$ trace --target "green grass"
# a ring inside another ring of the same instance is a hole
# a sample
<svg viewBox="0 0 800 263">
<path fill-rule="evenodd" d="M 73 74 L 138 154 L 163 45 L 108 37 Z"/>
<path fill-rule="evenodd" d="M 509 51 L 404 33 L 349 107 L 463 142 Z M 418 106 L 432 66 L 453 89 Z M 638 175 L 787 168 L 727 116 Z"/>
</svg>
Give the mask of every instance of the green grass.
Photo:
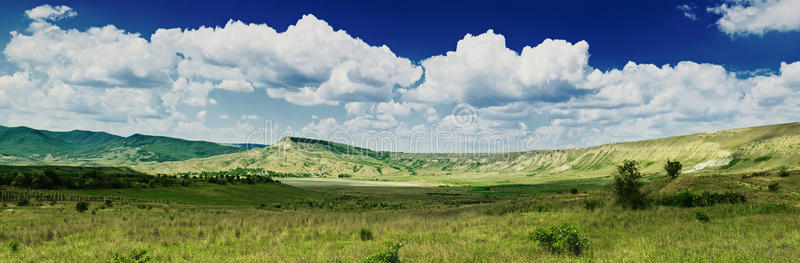
<svg viewBox="0 0 800 263">
<path fill-rule="evenodd" d="M 103 262 L 117 255 L 132 255 L 144 250 L 156 262 L 338 262 L 359 262 L 385 249 L 388 239 L 400 242 L 399 258 L 404 262 L 531 262 L 552 261 L 633 262 L 708 262 L 783 262 L 800 257 L 800 176 L 683 175 L 672 181 L 660 176 L 648 176 L 643 190 L 653 197 L 684 191 L 739 192 L 748 196 L 746 203 L 687 208 L 657 206 L 638 211 L 624 210 L 614 204 L 605 179 L 598 178 L 527 185 L 516 184 L 473 187 L 451 186 L 411 186 L 389 183 L 336 180 L 311 183 L 314 179 L 286 180 L 302 188 L 276 184 L 236 185 L 199 184 L 187 187 L 77 191 L 72 194 L 126 197 L 128 201 L 115 203 L 112 208 L 100 208 L 103 202 L 92 202 L 87 213 L 75 212 L 74 202 L 60 202 L 30 207 L 16 207 L 10 202 L 1 210 L 0 245 L 18 241 L 18 251 L 0 247 L 0 256 L 5 262 L 78 261 Z M 587 237 L 591 245 L 579 256 L 552 253 L 528 238 L 534 229 L 562 223 L 574 225 Z M 343 203 L 335 208 L 296 206 L 286 209 L 273 208 L 270 203 L 289 204 L 308 199 Z M 169 205 L 139 206 L 149 200 L 170 201 Z M 765 186 L 780 181 L 781 192 L 769 192 Z M 584 207 L 589 200 L 601 200 L 592 211 Z M 362 238 L 363 229 L 369 229 L 372 238 Z M 708 222 L 698 221 L 698 214 L 708 215 Z M 568 193 L 571 188 L 582 189 L 576 194 Z"/>
<path fill-rule="evenodd" d="M 222 185 L 202 183 L 197 185 L 148 188 L 137 188 L 90 190 L 63 190 L 62 192 L 73 194 L 78 193 L 93 196 L 104 196 L 129 199 L 150 200 L 185 204 L 209 206 L 254 207 L 262 204 L 271 205 L 297 199 L 310 198 L 333 198 L 334 196 L 328 194 L 306 190 L 282 184 L 251 184 Z"/>
</svg>

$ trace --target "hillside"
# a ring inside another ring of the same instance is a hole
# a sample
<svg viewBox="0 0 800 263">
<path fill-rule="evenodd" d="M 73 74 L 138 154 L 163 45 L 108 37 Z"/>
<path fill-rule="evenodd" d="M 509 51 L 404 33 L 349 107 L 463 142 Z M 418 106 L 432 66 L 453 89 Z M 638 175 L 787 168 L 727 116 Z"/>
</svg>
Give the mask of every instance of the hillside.
<svg viewBox="0 0 800 263">
<path fill-rule="evenodd" d="M 147 162 L 177 161 L 238 152 L 239 148 L 201 141 L 191 141 L 166 137 L 136 134 L 128 137 L 124 137 L 102 132 L 97 132 L 77 130 L 62 132 L 39 130 L 26 127 L 8 127 L 0 126 L 0 164 L 27 165 L 50 164 L 73 165 L 123 165 Z"/>
<path fill-rule="evenodd" d="M 139 169 L 152 172 L 176 172 L 210 170 L 225 170 L 238 167 L 263 168 L 276 172 L 305 173 L 335 177 L 342 173 L 361 179 L 409 180 L 436 183 L 520 183 L 563 179 L 565 175 L 574 178 L 588 178 L 605 176 L 624 159 L 639 160 L 645 173 L 661 172 L 666 159 L 680 160 L 684 165 L 684 173 L 728 173 L 776 169 L 782 166 L 795 170 L 800 163 L 800 123 L 783 124 L 719 131 L 641 141 L 617 143 L 584 148 L 557 150 L 542 150 L 512 153 L 470 154 L 422 154 L 381 152 L 320 140 L 288 137 L 269 147 L 242 152 L 176 162 L 148 163 L 135 166 Z"/>
</svg>

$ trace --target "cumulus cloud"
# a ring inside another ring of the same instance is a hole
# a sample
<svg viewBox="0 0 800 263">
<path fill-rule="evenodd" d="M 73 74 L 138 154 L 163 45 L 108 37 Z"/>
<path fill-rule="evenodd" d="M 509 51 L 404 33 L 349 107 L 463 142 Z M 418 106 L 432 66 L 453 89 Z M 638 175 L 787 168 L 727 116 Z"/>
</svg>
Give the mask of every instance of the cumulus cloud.
<svg viewBox="0 0 800 263">
<path fill-rule="evenodd" d="M 800 61 L 790 64 L 782 63 L 780 74 L 755 76 L 748 78 L 740 78 L 720 65 L 698 63 L 685 61 L 673 66 L 629 63 L 622 69 L 614 69 L 606 72 L 596 71 L 587 76 L 586 88 L 596 90 L 592 94 L 566 103 L 558 103 L 526 108 L 531 114 L 548 118 L 549 123 L 535 129 L 545 138 L 542 142 L 558 142 L 549 145 L 553 147 L 586 146 L 617 141 L 659 137 L 711 130 L 794 121 L 796 115 L 800 113 L 796 106 L 800 101 L 796 70 L 800 70 Z"/>
<path fill-rule="evenodd" d="M 189 29 L 159 29 L 151 38 L 154 46 L 174 45 L 174 52 L 180 53 L 185 59 L 179 64 L 179 74 L 186 76 L 194 76 L 214 81 L 228 80 L 230 84 L 223 82 L 221 88 L 236 87 L 250 90 L 252 86 L 266 88 L 270 97 L 279 98 L 301 105 L 334 104 L 356 101 L 385 101 L 392 97 L 392 89 L 396 86 L 408 86 L 420 79 L 422 70 L 407 59 L 398 57 L 386 46 L 372 46 L 342 30 L 335 30 L 325 22 L 312 15 L 306 15 L 282 33 L 264 24 L 248 24 L 231 20 L 224 27 Z"/>
<path fill-rule="evenodd" d="M 65 18 L 74 17 L 78 13 L 71 8 L 67 6 L 63 5 L 53 7 L 53 6 L 46 4 L 25 11 L 26 16 L 31 19 L 36 20 L 59 20 Z"/>
<path fill-rule="evenodd" d="M 583 92 L 578 86 L 590 69 L 588 65 L 588 44 L 584 41 L 572 44 L 562 40 L 547 39 L 535 47 L 525 46 L 519 54 L 507 48 L 504 37 L 491 31 L 475 36 L 469 34 L 459 41 L 455 51 L 423 60 L 421 64 L 425 69 L 425 81 L 415 89 L 404 91 L 404 97 L 410 100 L 438 103 L 444 103 L 461 101 L 480 106 L 500 105 L 519 100 L 556 102 L 563 101 Z"/>
<path fill-rule="evenodd" d="M 55 21 L 70 14 L 70 8 L 50 7 L 55 13 L 29 10 L 28 16 L 34 20 L 25 32 L 13 32 L 2 54 L 17 71 L 0 77 L 0 124 L 64 130 L 79 128 L 122 133 L 154 133 L 200 139 L 231 138 L 231 132 L 245 137 L 256 128 L 250 124 L 260 116 L 225 110 L 218 118 L 237 122 L 235 127 L 208 127 L 207 107 L 227 107 L 232 102 L 224 96 L 213 98 L 213 94 L 265 92 L 269 97 L 305 106 L 338 105 L 347 113 L 323 112 L 299 131 L 319 135 L 339 133 L 367 137 L 387 132 L 407 141 L 406 148 L 378 148 L 387 150 L 438 151 L 432 142 L 426 147 L 414 144 L 413 139 L 467 141 L 499 135 L 526 136 L 533 130 L 542 138 L 536 148 L 561 148 L 674 135 L 698 131 L 792 121 L 800 114 L 800 62 L 781 63 L 779 72 L 738 76 L 721 65 L 685 61 L 670 66 L 630 62 L 622 68 L 601 71 L 589 65 L 589 43 L 548 39 L 517 52 L 506 47 L 505 37 L 490 30 L 480 35 L 467 35 L 457 43 L 455 50 L 414 63 L 393 53 L 388 47 L 371 45 L 309 14 L 282 32 L 263 24 L 248 24 L 232 20 L 220 27 L 159 29 L 148 39 L 110 25 L 82 30 L 60 28 Z M 768 24 L 758 17 L 764 6 L 779 5 L 789 12 L 785 1 L 734 2 L 725 3 L 715 10 L 725 18 L 739 11 L 764 25 Z M 741 27 L 736 22 L 731 34 L 785 30 L 775 26 Z M 526 150 L 531 148 L 507 148 L 499 150 Z M 779 15 L 766 12 L 778 20 Z"/>
<path fill-rule="evenodd" d="M 20 71 L 1 77 L 0 108 L 5 109 L 5 122 L 47 128 L 90 128 L 82 120 L 92 120 L 91 127 L 122 133 L 133 131 L 158 121 L 158 132 L 168 132 L 187 125 L 183 112 L 189 107 L 202 108 L 219 103 L 209 95 L 215 90 L 249 93 L 263 88 L 270 97 L 284 99 L 299 105 L 338 104 L 342 102 L 390 102 L 394 88 L 409 86 L 420 78 L 422 69 L 407 59 L 398 57 L 387 46 L 372 46 L 340 30 L 335 30 L 325 22 L 311 15 L 304 16 L 282 33 L 264 24 L 247 24 L 232 20 L 222 27 L 187 29 L 159 29 L 148 39 L 110 25 L 83 30 L 62 28 L 54 23 L 60 19 L 77 15 L 71 7 L 42 5 L 25 12 L 33 21 L 25 32 L 11 31 L 11 39 L 3 51 L 5 59 Z M 75 120 L 59 123 L 74 125 L 70 127 L 52 125 L 54 119 Z M 103 122 L 120 123 L 103 127 Z"/>
<path fill-rule="evenodd" d="M 772 31 L 784 32 L 800 30 L 800 0 L 729 0 L 717 6 L 707 8 L 708 12 L 721 15 L 716 24 L 720 31 L 732 36 L 739 35 L 762 35 L 767 32 Z"/>
</svg>

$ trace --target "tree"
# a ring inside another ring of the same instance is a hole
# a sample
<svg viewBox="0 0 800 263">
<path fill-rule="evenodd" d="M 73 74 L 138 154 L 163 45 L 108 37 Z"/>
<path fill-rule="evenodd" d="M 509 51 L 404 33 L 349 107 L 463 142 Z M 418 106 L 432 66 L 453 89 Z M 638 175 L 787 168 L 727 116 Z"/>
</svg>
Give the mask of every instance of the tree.
<svg viewBox="0 0 800 263">
<path fill-rule="evenodd" d="M 622 165 L 618 165 L 616 170 L 612 175 L 614 179 L 613 190 L 617 197 L 619 203 L 625 208 L 638 209 L 646 208 L 647 204 L 647 200 L 642 192 L 641 193 L 639 180 L 642 176 L 637 162 L 632 160 L 624 160 Z"/>
<path fill-rule="evenodd" d="M 681 173 L 682 165 L 679 161 L 671 161 L 668 159 L 664 167 L 666 171 L 668 176 L 672 179 L 673 179 L 677 178 L 680 173 Z"/>
<path fill-rule="evenodd" d="M 32 175 L 30 187 L 36 189 L 46 189 L 51 188 L 53 187 L 53 183 L 51 179 L 45 175 L 46 174 L 42 171 L 38 170 L 32 173 Z"/>
<path fill-rule="evenodd" d="M 81 201 L 81 202 L 76 203 L 76 210 L 81 213 L 87 210 L 88 210 L 89 204 L 86 202 Z"/>
<path fill-rule="evenodd" d="M 11 183 L 12 186 L 23 187 L 29 187 L 30 185 L 30 178 L 21 172 L 17 172 L 16 175 Z"/>
</svg>

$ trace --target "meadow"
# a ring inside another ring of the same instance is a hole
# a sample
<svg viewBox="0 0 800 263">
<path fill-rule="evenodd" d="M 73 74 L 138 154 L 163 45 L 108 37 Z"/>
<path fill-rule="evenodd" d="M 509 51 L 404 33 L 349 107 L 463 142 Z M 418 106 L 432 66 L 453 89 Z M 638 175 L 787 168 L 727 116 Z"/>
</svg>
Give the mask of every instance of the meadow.
<svg viewBox="0 0 800 263">
<path fill-rule="evenodd" d="M 518 184 L 461 186 L 364 183 L 340 179 L 309 183 L 310 179 L 283 179 L 287 183 L 233 184 L 195 183 L 188 186 L 162 186 L 149 188 L 34 190 L 83 197 L 90 201 L 88 211 L 77 212 L 74 201 L 31 200 L 33 206 L 18 206 L 11 200 L 4 201 L 0 213 L 0 258 L 7 262 L 362 262 L 401 244 L 396 254 L 401 262 L 620 262 L 684 261 L 789 262 L 800 257 L 800 175 L 757 174 L 683 175 L 673 180 L 661 175 L 645 176 L 642 191 L 654 199 L 686 192 L 738 193 L 747 197 L 745 202 L 688 207 L 653 204 L 642 210 L 624 209 L 615 203 L 610 187 L 610 179 L 596 178 L 527 185 Z M 529 237 L 535 229 L 563 223 L 574 225 L 589 242 L 588 248 L 579 255 L 552 252 Z M 5 187 L 4 192 L 16 191 L 13 187 Z"/>
</svg>

